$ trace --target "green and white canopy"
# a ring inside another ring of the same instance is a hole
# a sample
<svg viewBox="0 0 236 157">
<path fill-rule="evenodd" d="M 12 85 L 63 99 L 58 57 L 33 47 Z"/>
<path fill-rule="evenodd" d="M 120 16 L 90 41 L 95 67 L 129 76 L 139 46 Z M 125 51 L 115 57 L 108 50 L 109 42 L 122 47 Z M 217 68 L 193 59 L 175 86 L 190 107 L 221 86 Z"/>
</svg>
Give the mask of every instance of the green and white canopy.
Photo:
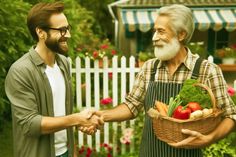
<svg viewBox="0 0 236 157">
<path fill-rule="evenodd" d="M 236 28 L 236 8 L 192 8 L 194 16 L 195 24 L 196 29 L 203 31 L 207 30 L 211 28 L 216 31 L 218 31 L 224 28 L 228 31 L 234 31 Z M 123 23 L 127 31 L 132 32 L 139 30 L 143 32 L 146 32 L 153 28 L 156 16 L 157 9 L 151 8 L 153 9 L 129 9 L 123 8 L 121 11 L 122 24 Z"/>
</svg>

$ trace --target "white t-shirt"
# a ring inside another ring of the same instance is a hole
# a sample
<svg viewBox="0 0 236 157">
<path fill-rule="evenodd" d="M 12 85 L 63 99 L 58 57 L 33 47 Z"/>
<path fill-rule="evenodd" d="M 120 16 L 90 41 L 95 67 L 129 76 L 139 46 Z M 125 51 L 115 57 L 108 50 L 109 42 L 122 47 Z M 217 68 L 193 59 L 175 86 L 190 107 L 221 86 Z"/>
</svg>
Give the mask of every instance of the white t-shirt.
<svg viewBox="0 0 236 157">
<path fill-rule="evenodd" d="M 53 104 L 55 118 L 57 116 L 65 116 L 65 97 L 66 93 L 65 86 L 65 81 L 62 72 L 58 66 L 56 62 L 53 67 L 47 66 L 45 71 L 47 76 L 52 90 L 53 98 Z M 54 133 L 56 134 L 55 135 L 55 150 L 56 156 L 60 155 L 66 152 L 67 150 L 67 136 L 66 129 Z"/>
</svg>

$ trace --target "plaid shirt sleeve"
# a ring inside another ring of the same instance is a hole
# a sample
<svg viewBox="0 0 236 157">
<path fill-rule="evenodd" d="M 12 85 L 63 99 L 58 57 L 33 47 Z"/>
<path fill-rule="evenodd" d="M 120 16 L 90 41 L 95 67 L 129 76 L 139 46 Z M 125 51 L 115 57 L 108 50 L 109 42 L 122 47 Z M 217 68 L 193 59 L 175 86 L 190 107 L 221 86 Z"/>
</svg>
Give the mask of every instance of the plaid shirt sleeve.
<svg viewBox="0 0 236 157">
<path fill-rule="evenodd" d="M 139 111 L 143 106 L 143 104 L 145 96 L 145 91 L 146 91 L 145 87 L 145 83 L 144 76 L 143 77 L 144 72 L 141 70 L 136 76 L 133 86 L 133 87 L 130 93 L 126 96 L 124 104 L 125 103 L 136 118 L 136 115 L 137 117 Z"/>
<path fill-rule="evenodd" d="M 208 83 L 210 86 L 215 96 L 217 104 L 217 106 L 225 111 L 225 117 L 227 117 L 231 118 L 236 121 L 236 106 L 233 102 L 227 91 L 227 83 L 226 83 L 221 70 L 218 66 L 214 64 L 209 64 L 211 65 L 206 66 L 210 72 Z"/>
<path fill-rule="evenodd" d="M 145 97 L 146 93 L 146 89 L 149 82 L 151 72 L 153 65 L 153 64 L 155 60 L 150 60 L 146 62 L 145 62 L 140 71 L 136 76 L 131 92 L 127 95 L 125 100 L 124 104 L 126 104 L 134 116 L 136 117 L 141 109 L 143 108 L 144 104 Z"/>
</svg>

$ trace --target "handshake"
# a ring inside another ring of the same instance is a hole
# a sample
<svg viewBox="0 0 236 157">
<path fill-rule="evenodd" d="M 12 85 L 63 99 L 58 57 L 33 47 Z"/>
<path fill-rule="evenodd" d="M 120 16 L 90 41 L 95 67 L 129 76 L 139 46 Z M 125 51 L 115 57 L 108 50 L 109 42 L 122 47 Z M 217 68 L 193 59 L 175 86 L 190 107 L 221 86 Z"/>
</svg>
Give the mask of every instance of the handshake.
<svg viewBox="0 0 236 157">
<path fill-rule="evenodd" d="M 102 111 L 96 111 L 93 109 L 86 109 L 80 112 L 81 113 L 76 113 L 79 123 L 77 126 L 78 126 L 80 131 L 87 134 L 92 135 L 98 130 L 96 129 L 100 129 L 102 128 L 104 124 L 104 120 L 102 115 Z"/>
<path fill-rule="evenodd" d="M 96 111 L 93 109 L 86 109 L 78 113 L 72 114 L 75 115 L 76 115 L 76 119 L 74 119 L 74 126 L 78 126 L 80 131 L 81 131 L 87 134 L 93 134 L 104 125 L 104 122 L 119 122 L 129 120 L 135 118 L 134 116 L 126 104 L 120 104 L 113 108 L 108 110 L 100 110 Z"/>
</svg>

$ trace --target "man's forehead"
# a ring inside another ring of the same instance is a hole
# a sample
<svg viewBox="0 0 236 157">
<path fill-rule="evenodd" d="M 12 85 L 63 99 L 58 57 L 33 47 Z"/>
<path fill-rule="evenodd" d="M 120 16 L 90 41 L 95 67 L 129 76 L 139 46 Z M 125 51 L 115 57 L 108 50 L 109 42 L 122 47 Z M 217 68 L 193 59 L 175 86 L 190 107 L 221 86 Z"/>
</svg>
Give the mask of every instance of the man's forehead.
<svg viewBox="0 0 236 157">
<path fill-rule="evenodd" d="M 49 22 L 52 28 L 53 27 L 59 27 L 68 26 L 68 22 L 66 16 L 62 13 L 59 13 L 51 15 L 50 19 L 49 17 Z"/>
<path fill-rule="evenodd" d="M 170 27 L 170 18 L 167 16 L 160 15 L 158 16 L 157 17 L 155 21 L 154 27 L 155 29 L 159 28 L 166 29 Z"/>
</svg>

